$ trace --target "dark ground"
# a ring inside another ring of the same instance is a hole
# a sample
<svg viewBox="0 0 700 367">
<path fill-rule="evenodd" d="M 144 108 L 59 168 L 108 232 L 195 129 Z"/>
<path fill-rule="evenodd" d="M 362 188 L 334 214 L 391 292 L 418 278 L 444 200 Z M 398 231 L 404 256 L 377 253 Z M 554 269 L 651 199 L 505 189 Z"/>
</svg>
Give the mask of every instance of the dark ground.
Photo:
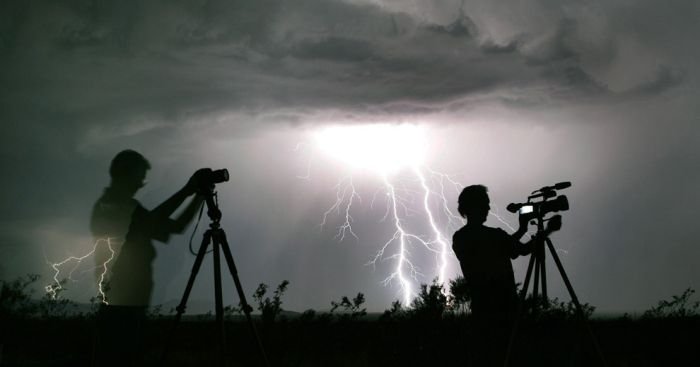
<svg viewBox="0 0 700 367">
<path fill-rule="evenodd" d="M 354 321 L 317 317 L 310 320 L 298 319 L 257 324 L 272 366 L 424 366 L 439 365 L 452 366 L 481 365 L 479 352 L 485 350 L 499 332 L 498 327 L 477 334 L 470 318 L 456 318 L 429 322 L 420 320 Z M 604 353 L 608 366 L 681 366 L 698 365 L 700 358 L 700 317 L 667 319 L 634 319 L 624 318 L 588 321 Z M 4 321 L 1 366 L 90 366 L 96 323 L 89 319 L 49 320 L 24 319 Z M 589 336 L 582 324 L 569 320 L 524 321 L 519 332 L 513 358 L 513 366 L 590 366 L 601 365 Z M 166 366 L 192 366 L 215 365 L 217 352 L 216 331 L 213 321 L 183 321 L 173 334 L 169 319 L 149 320 L 143 328 L 145 365 L 159 365 L 159 356 L 169 334 L 174 336 Z M 226 324 L 227 340 L 226 357 L 229 366 L 262 366 L 253 338 L 245 322 L 229 320 Z"/>
</svg>

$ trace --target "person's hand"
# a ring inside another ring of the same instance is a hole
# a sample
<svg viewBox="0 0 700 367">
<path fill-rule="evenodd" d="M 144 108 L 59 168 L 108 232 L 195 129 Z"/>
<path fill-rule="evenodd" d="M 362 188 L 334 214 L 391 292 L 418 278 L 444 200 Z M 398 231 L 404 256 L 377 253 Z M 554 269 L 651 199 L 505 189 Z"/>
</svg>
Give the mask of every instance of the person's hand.
<svg viewBox="0 0 700 367">
<path fill-rule="evenodd" d="M 553 233 L 551 232 L 558 231 L 562 226 L 562 219 L 561 215 L 554 215 L 554 216 L 550 218 L 547 222 L 546 232 L 549 233 Z"/>
<path fill-rule="evenodd" d="M 203 187 L 206 183 L 212 171 L 210 168 L 201 168 L 194 173 L 190 178 L 185 186 L 185 191 L 190 195 L 195 193 Z"/>
<path fill-rule="evenodd" d="M 529 222 L 532 218 L 527 215 L 519 214 L 518 218 L 519 224 L 519 229 L 526 231 L 527 231 L 527 227 L 528 229 Z"/>
</svg>

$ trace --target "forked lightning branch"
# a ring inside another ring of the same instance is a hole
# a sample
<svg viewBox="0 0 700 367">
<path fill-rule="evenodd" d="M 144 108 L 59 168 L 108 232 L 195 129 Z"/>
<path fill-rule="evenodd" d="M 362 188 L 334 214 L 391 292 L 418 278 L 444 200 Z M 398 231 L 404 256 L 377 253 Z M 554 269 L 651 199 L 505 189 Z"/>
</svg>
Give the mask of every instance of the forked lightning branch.
<svg viewBox="0 0 700 367">
<path fill-rule="evenodd" d="M 427 145 L 424 128 L 416 125 L 402 124 L 374 124 L 370 125 L 342 125 L 324 128 L 314 133 L 314 154 L 321 154 L 342 165 L 346 173 L 337 181 L 335 202 L 323 214 L 321 225 L 326 226 L 330 215 L 340 216 L 340 224 L 337 228 L 336 239 L 343 241 L 350 236 L 359 240 L 360 236 L 353 228 L 353 207 L 362 204 L 362 198 L 354 183 L 358 173 L 371 173 L 382 186 L 376 190 L 385 195 L 372 195 L 371 206 L 377 206 L 377 197 L 384 197 L 385 213 L 380 221 L 392 227 L 393 234 L 383 242 L 378 243 L 378 251 L 367 263 L 375 267 L 381 263 L 391 262 L 391 270 L 381 282 L 387 286 L 398 285 L 398 296 L 404 305 L 408 306 L 416 295 L 420 283 L 427 283 L 436 278 L 443 286 L 447 281 L 451 252 L 451 234 L 465 223 L 453 208 L 462 185 L 447 174 L 434 171 L 425 165 Z M 427 255 L 433 259 L 431 268 L 420 267 L 419 263 L 425 264 Z M 500 222 L 500 217 L 493 213 Z"/>
<path fill-rule="evenodd" d="M 53 278 L 53 283 L 45 286 L 45 290 L 52 299 L 57 299 L 60 293 L 63 289 L 61 275 L 62 271 L 67 274 L 62 277 L 66 280 L 76 282 L 74 274 L 77 270 L 82 274 L 94 271 L 97 276 L 96 283 L 99 298 L 102 303 L 108 304 L 105 286 L 106 288 L 107 277 L 116 255 L 114 238 L 105 237 L 95 240 L 90 251 L 80 256 L 70 256 L 58 262 L 53 263 L 47 260 L 54 272 Z M 84 261 L 95 262 L 97 252 L 101 251 L 105 253 L 104 260 L 87 270 L 78 270 Z"/>
</svg>

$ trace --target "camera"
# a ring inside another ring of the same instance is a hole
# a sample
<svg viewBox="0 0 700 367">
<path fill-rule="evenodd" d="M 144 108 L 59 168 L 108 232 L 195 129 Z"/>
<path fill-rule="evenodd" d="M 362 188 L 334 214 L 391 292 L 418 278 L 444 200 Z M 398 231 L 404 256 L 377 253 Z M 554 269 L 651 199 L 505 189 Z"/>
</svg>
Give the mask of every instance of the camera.
<svg viewBox="0 0 700 367">
<path fill-rule="evenodd" d="M 216 184 L 229 181 L 229 174 L 228 170 L 224 168 L 224 169 L 213 170 L 209 169 L 203 169 L 197 172 L 199 176 L 197 182 L 200 191 L 205 192 L 213 190 Z"/>
<path fill-rule="evenodd" d="M 224 168 L 225 169 L 213 170 L 212 170 L 208 177 L 209 182 L 211 182 L 211 184 L 216 184 L 229 181 L 229 174 L 228 170 Z"/>
<path fill-rule="evenodd" d="M 571 186 L 571 182 L 561 182 L 551 186 L 546 186 L 532 192 L 526 203 L 511 203 L 505 208 L 512 213 L 516 213 L 529 219 L 540 218 L 549 213 L 569 210 L 568 198 L 564 195 L 558 195 L 557 190 L 565 189 Z M 538 202 L 533 200 L 542 198 Z"/>
</svg>

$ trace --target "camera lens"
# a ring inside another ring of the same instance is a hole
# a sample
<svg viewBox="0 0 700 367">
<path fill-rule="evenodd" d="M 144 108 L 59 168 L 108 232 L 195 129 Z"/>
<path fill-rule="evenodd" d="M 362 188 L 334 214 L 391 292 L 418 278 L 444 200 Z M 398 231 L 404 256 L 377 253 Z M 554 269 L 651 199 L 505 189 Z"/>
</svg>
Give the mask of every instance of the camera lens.
<svg viewBox="0 0 700 367">
<path fill-rule="evenodd" d="M 567 197 L 563 195 L 561 195 L 554 200 L 546 202 L 542 204 L 542 210 L 541 208 L 542 213 L 556 212 L 569 210 L 569 205 Z"/>
<path fill-rule="evenodd" d="M 216 170 L 212 171 L 211 175 L 211 179 L 212 183 L 216 184 L 224 182 L 227 182 L 229 179 L 229 174 L 227 169 L 218 169 L 220 170 Z"/>
</svg>

